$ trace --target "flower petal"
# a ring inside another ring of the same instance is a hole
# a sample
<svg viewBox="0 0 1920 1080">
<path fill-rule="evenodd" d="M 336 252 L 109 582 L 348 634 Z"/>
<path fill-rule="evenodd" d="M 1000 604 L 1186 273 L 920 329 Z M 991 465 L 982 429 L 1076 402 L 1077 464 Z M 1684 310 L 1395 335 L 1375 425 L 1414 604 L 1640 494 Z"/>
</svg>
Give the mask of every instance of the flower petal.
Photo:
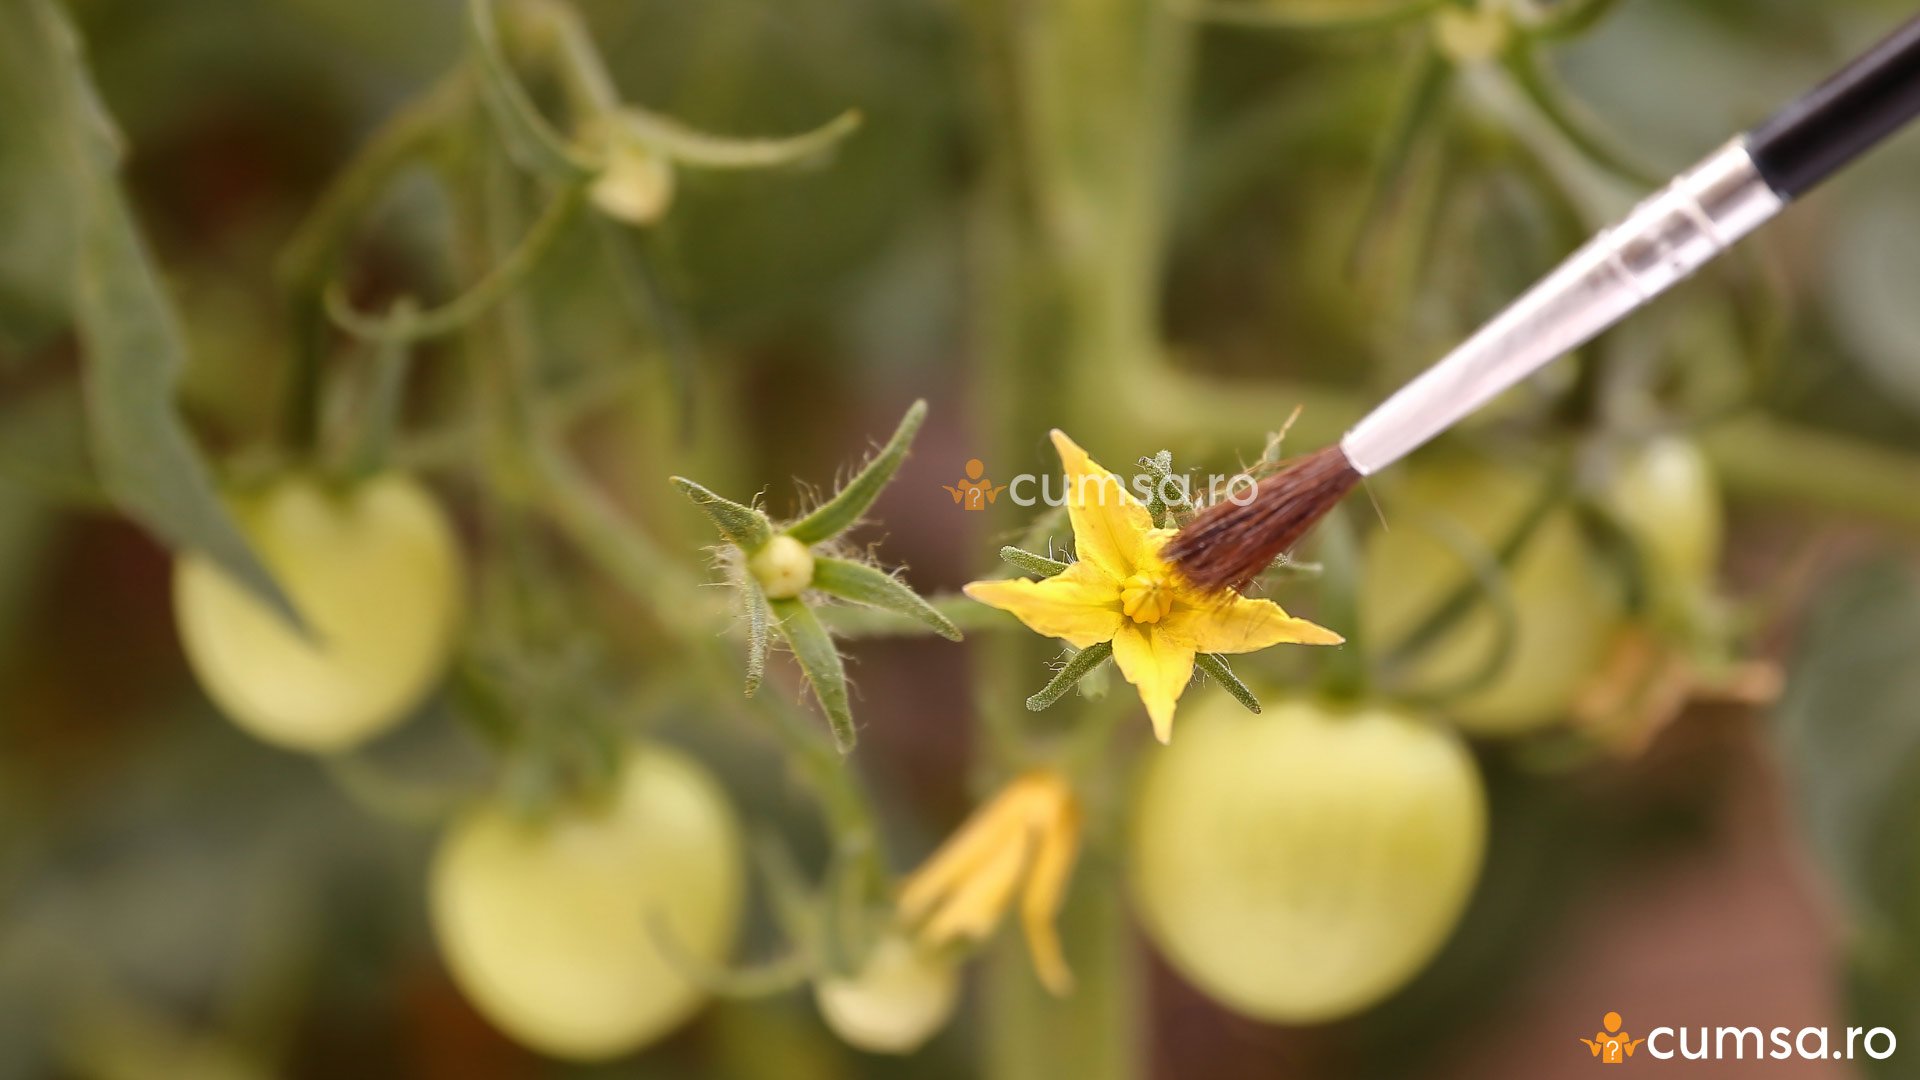
<svg viewBox="0 0 1920 1080">
<path fill-rule="evenodd" d="M 1077 854 L 1080 828 L 1080 812 L 1077 803 L 1069 795 L 1042 829 L 1021 900 L 1021 920 L 1030 955 L 1038 977 L 1051 993 L 1061 997 L 1071 992 L 1073 984 L 1072 974 L 1066 963 L 1056 927 L 1056 921 Z"/>
<path fill-rule="evenodd" d="M 1159 624 L 1165 631 L 1190 643 L 1196 651 L 1228 654 L 1249 652 L 1282 643 L 1321 645 L 1337 645 L 1345 642 L 1342 636 L 1308 620 L 1292 617 L 1272 601 L 1230 595 L 1200 597 L 1192 594 L 1183 597 L 1172 613 Z"/>
<path fill-rule="evenodd" d="M 1094 562 L 1119 581 L 1133 575 L 1147 553 L 1146 537 L 1153 531 L 1152 518 L 1144 505 L 1127 490 L 1121 479 L 1092 460 L 1085 451 L 1057 428 L 1050 435 L 1064 467 L 1067 483 L 1066 500 L 1075 537 L 1075 549 L 1081 560 Z"/>
<path fill-rule="evenodd" d="M 1163 743 L 1169 742 L 1175 705 L 1192 676 L 1195 649 L 1179 636 L 1159 627 L 1127 622 L 1113 638 L 1114 658 L 1125 679 L 1137 688 L 1151 718 L 1156 738 Z"/>
<path fill-rule="evenodd" d="M 1026 789 L 1013 784 L 980 808 L 939 848 L 931 858 L 904 881 L 898 904 L 901 917 L 909 923 L 922 919 L 941 898 L 956 891 L 985 864 L 990 864 L 1002 848 L 1019 846 L 1016 838 L 1032 815 L 1033 794 Z"/>
<path fill-rule="evenodd" d="M 1125 617 L 1121 612 L 1119 583 L 1097 564 L 1082 559 L 1052 578 L 1040 580 L 1013 579 L 973 582 L 964 587 L 965 594 L 974 600 L 1011 613 L 1031 629 L 1046 636 L 1060 638 L 1081 649 L 1111 639 Z"/>
<path fill-rule="evenodd" d="M 1029 842 L 1009 838 L 950 892 L 920 930 L 919 939 L 931 949 L 961 938 L 981 940 L 991 932 L 1010 903 L 1027 863 Z M 1031 823 L 1021 823 L 1021 831 L 1031 831 Z"/>
</svg>

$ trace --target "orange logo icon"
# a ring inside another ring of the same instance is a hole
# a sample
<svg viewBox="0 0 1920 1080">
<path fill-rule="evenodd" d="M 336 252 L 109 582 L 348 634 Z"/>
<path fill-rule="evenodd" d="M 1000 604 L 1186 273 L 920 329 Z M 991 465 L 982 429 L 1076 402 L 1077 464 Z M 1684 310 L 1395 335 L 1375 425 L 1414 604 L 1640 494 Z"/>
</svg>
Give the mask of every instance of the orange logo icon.
<svg viewBox="0 0 1920 1080">
<path fill-rule="evenodd" d="M 1628 1033 L 1621 1030 L 1622 1019 L 1619 1013 L 1610 1010 L 1603 1018 L 1604 1031 L 1597 1032 L 1592 1039 L 1580 1038 L 1581 1042 L 1587 1046 L 1592 1056 L 1599 1058 L 1606 1064 L 1620 1064 L 1633 1055 L 1645 1039 L 1632 1039 Z"/>
<path fill-rule="evenodd" d="M 994 486 L 990 480 L 984 479 L 984 463 L 979 459 L 969 459 L 965 465 L 966 477 L 956 486 L 942 485 L 952 496 L 955 503 L 970 511 L 984 510 L 987 505 L 996 501 L 998 496 L 1006 489 L 1006 485 Z"/>
</svg>

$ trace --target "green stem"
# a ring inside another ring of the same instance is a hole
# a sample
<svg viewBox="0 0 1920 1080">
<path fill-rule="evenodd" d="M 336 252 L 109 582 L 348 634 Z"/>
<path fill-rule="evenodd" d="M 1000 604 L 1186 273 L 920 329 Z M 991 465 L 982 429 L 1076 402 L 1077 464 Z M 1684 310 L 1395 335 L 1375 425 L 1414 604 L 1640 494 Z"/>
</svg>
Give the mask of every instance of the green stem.
<svg viewBox="0 0 1920 1080">
<path fill-rule="evenodd" d="M 323 297 L 328 315 L 344 329 L 364 339 L 399 343 L 420 341 L 460 330 L 491 310 L 527 279 L 571 220 L 584 199 L 585 187 L 571 184 L 554 195 L 540 217 L 517 247 L 507 251 L 469 290 L 435 309 L 403 315 L 397 312 L 376 319 L 353 310 L 338 283 L 328 287 Z"/>
</svg>

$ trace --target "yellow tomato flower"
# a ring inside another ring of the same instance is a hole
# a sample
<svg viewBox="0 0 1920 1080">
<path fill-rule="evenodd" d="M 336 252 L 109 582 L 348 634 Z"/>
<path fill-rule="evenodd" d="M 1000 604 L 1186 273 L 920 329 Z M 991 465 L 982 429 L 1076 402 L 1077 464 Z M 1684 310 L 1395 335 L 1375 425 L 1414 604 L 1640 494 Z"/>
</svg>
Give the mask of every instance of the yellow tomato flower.
<svg viewBox="0 0 1920 1080">
<path fill-rule="evenodd" d="M 1080 649 L 1111 641 L 1115 661 L 1126 680 L 1138 689 L 1160 742 L 1169 742 L 1176 703 L 1191 679 L 1196 653 L 1241 654 L 1281 643 L 1338 645 L 1343 637 L 1309 621 L 1292 617 L 1272 601 L 1246 598 L 1232 592 L 1206 593 L 1192 587 L 1159 554 L 1175 530 L 1155 528 L 1147 507 L 1127 491 L 1119 478 L 1099 465 L 1060 430 L 1051 436 L 1067 474 L 1066 497 L 1078 560 L 1056 576 L 1037 581 L 1020 579 L 973 582 L 964 588 L 970 598 L 1011 613 L 1036 632 L 1061 639 Z"/>
<path fill-rule="evenodd" d="M 980 941 L 992 932 L 1022 884 L 1020 915 L 1031 958 L 1041 982 L 1055 995 L 1066 995 L 1073 986 L 1054 924 L 1078 850 L 1081 824 L 1080 805 L 1064 775 L 1042 768 L 1019 776 L 972 816 L 922 867 L 905 881 L 897 909 L 904 923 L 915 928 L 921 946 L 932 951 L 959 940 Z"/>
</svg>

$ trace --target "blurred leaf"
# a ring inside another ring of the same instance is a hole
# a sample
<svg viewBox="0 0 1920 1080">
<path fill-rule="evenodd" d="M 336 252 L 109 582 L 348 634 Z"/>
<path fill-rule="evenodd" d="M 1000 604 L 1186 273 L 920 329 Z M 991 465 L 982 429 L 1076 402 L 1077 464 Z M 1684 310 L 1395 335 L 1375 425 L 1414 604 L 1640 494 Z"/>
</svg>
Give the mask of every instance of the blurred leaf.
<svg viewBox="0 0 1920 1080">
<path fill-rule="evenodd" d="M 1910 926 L 1920 925 L 1920 911 L 1913 906 L 1920 879 L 1885 859 L 1886 831 L 1893 830 L 1902 842 L 1911 842 L 1912 821 L 1906 816 L 1915 800 L 1908 783 L 1920 761 L 1920 723 L 1914 723 L 1914 706 L 1920 695 L 1920 577 L 1901 563 L 1886 560 L 1858 568 L 1830 585 L 1805 626 L 1777 718 L 1787 761 L 1795 776 L 1801 810 L 1815 848 L 1836 873 L 1849 903 L 1862 915 Z"/>
<path fill-rule="evenodd" d="M 174 405 L 173 385 L 186 360 L 181 332 L 117 181 L 120 142 L 83 66 L 79 40 L 52 0 L 23 0 L 0 10 L 0 80 L 10 87 L 4 97 L 28 103 L 23 123 L 60 162 L 76 231 L 74 313 L 85 356 L 84 382 L 95 461 L 103 484 L 117 505 L 171 547 L 202 552 L 296 626 L 298 615 L 232 521 Z"/>
<path fill-rule="evenodd" d="M 813 586 L 832 595 L 860 604 L 895 612 L 923 623 L 948 640 L 959 641 L 963 636 L 955 624 L 896 577 L 866 564 L 822 555 L 815 560 Z"/>
<path fill-rule="evenodd" d="M 109 500 L 94 473 L 86 441 L 85 404 L 77 383 L 63 382 L 20 397 L 0 407 L 0 480 L 17 482 L 41 494 L 86 506 L 107 505 Z"/>
<path fill-rule="evenodd" d="M 1920 1014 L 1920 847 L 1913 828 L 1920 815 L 1920 729 L 1914 714 L 1920 691 L 1920 578 L 1909 565 L 1884 560 L 1856 569 L 1830 585 L 1805 626 L 1777 718 L 1783 761 L 1792 778 L 1802 823 L 1816 854 L 1834 875 L 1854 922 L 1851 981 L 1857 1020 L 1908 1031 Z"/>
<path fill-rule="evenodd" d="M 1871 380 L 1913 415 L 1920 415 L 1920 305 L 1914 304 L 1913 283 L 1920 280 L 1920 213 L 1913 209 L 1909 192 L 1885 192 L 1838 207 L 1842 216 L 1828 251 L 1828 272 L 1823 278 L 1826 300 L 1834 315 L 1834 330 L 1849 347 L 1851 358 Z"/>
<path fill-rule="evenodd" d="M 807 544 L 815 544 L 835 536 L 856 524 L 896 471 L 926 415 L 925 400 L 918 400 L 910 407 L 886 445 L 830 500 L 786 529 L 787 534 Z"/>
</svg>

